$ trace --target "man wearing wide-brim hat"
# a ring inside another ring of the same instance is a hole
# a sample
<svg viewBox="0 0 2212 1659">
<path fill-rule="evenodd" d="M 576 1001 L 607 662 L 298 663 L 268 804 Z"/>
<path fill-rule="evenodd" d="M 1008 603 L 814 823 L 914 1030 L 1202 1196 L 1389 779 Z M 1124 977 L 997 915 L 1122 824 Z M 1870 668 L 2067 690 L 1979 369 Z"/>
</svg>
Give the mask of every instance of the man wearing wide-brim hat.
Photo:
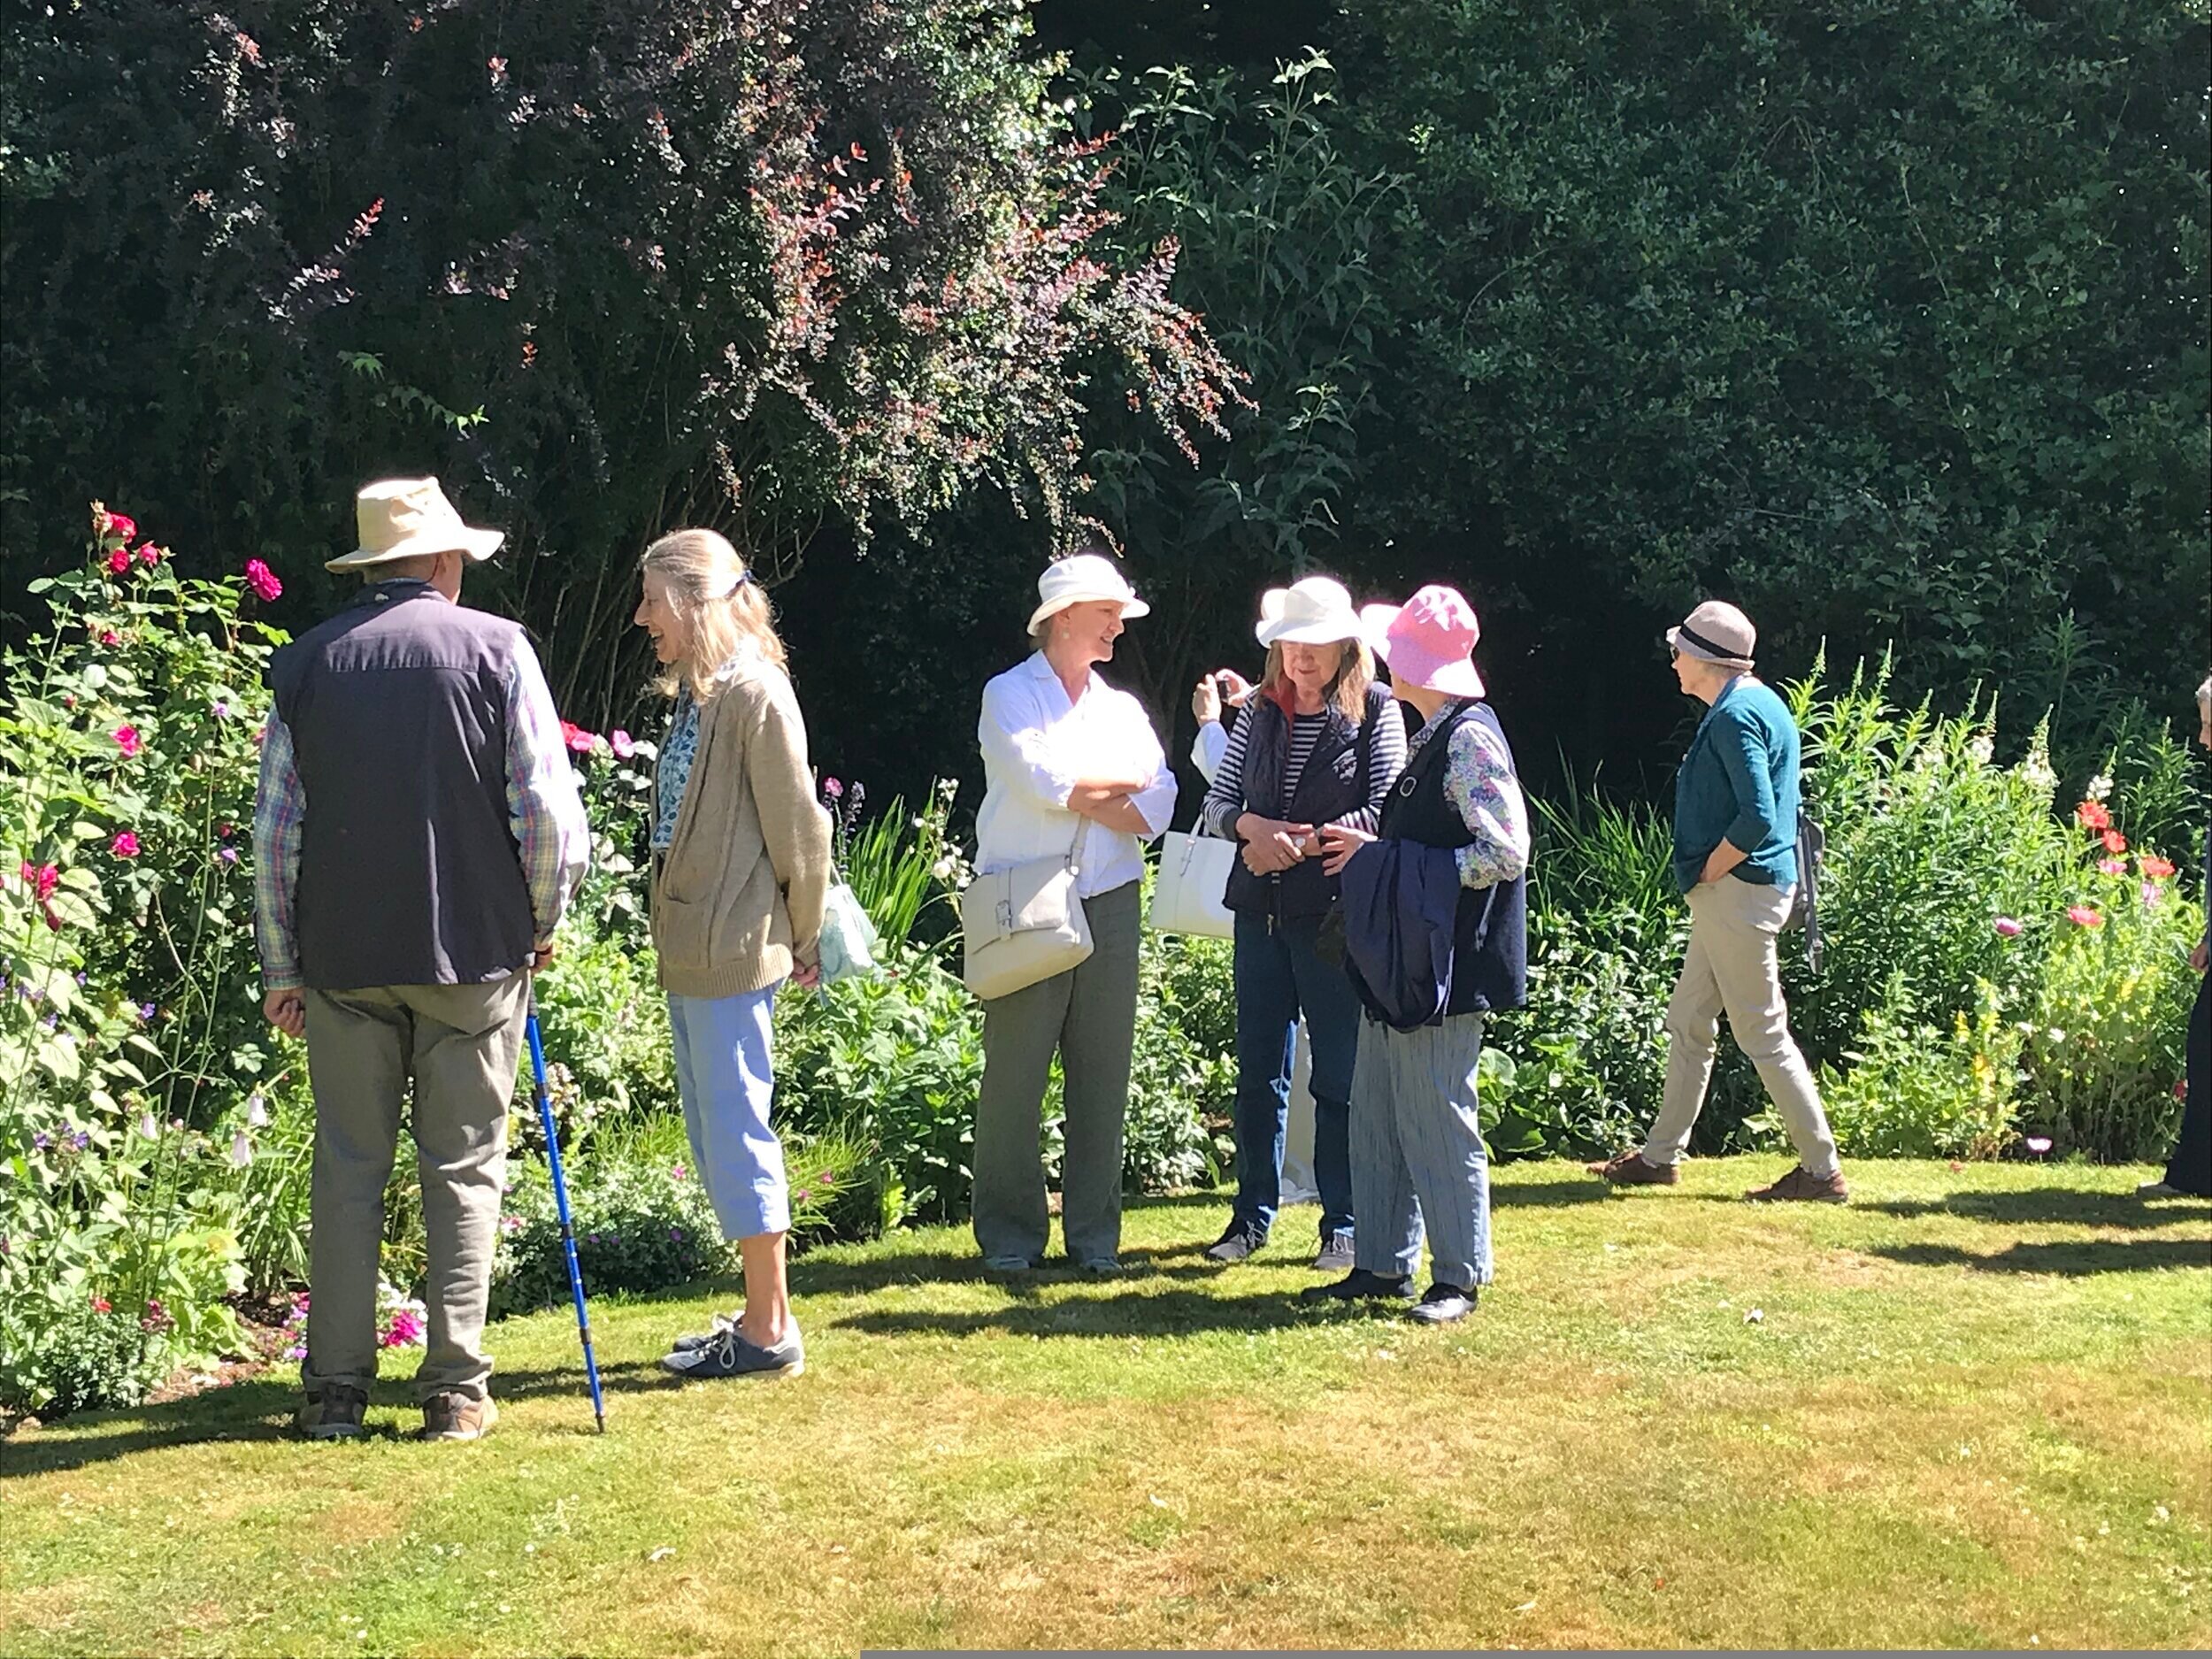
<svg viewBox="0 0 2212 1659">
<path fill-rule="evenodd" d="M 315 1440 L 358 1438 L 377 1363 L 376 1306 L 384 1199 L 403 1101 L 419 1154 L 428 1263 L 426 1354 L 417 1376 L 426 1439 L 473 1440 L 491 1427 L 490 1359 L 480 1351 L 504 1171 L 506 1124 L 527 1008 L 529 970 L 550 959 L 553 932 L 588 861 L 588 830 L 543 672 L 518 625 L 457 604 L 465 566 L 490 557 L 503 534 L 466 526 L 433 478 L 370 483 L 357 495 L 357 546 L 326 565 L 364 576 L 359 598 L 275 655 L 255 815 L 257 928 L 267 1018 L 306 1044 L 316 1116 L 303 1432 Z"/>
<path fill-rule="evenodd" d="M 1732 1034 L 1755 1066 L 1799 1155 L 1800 1164 L 1778 1180 L 1747 1194 L 1751 1199 L 1844 1202 L 1847 1195 L 1833 1139 L 1811 1074 L 1790 1033 L 1778 971 L 1778 944 L 1798 882 L 1801 736 L 1786 703 L 1753 674 L 1756 633 L 1746 613 L 1724 601 L 1706 601 L 1665 636 L 1681 689 L 1709 706 L 1677 774 L 1673 864 L 1693 918 L 1686 958 L 1664 1020 L 1671 1041 L 1663 1103 L 1644 1147 L 1588 1167 L 1613 1186 L 1672 1185 L 1703 1103 L 1717 1050 L 1719 1016 L 1725 1010 Z"/>
</svg>

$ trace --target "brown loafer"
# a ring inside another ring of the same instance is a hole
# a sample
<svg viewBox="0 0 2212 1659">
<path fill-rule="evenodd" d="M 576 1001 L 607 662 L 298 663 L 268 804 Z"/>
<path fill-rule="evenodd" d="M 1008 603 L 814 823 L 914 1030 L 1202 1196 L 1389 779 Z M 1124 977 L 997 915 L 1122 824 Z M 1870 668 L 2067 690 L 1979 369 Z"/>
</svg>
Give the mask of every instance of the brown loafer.
<svg viewBox="0 0 2212 1659">
<path fill-rule="evenodd" d="M 450 1389 L 433 1395 L 423 1406 L 424 1424 L 420 1438 L 426 1440 L 469 1441 L 480 1440 L 490 1432 L 498 1418 L 495 1406 L 488 1396 L 477 1399 Z"/>
<path fill-rule="evenodd" d="M 1770 1186 L 1748 1190 L 1745 1195 L 1751 1202 L 1777 1202 L 1788 1201 L 1846 1203 L 1848 1197 L 1847 1186 L 1839 1171 L 1825 1178 L 1814 1178 L 1801 1164 Z"/>
<path fill-rule="evenodd" d="M 1611 1159 L 1586 1165 L 1587 1171 L 1616 1186 L 1675 1186 L 1679 1180 L 1678 1168 L 1673 1164 L 1654 1164 L 1644 1159 L 1639 1151 L 1629 1151 Z"/>
</svg>

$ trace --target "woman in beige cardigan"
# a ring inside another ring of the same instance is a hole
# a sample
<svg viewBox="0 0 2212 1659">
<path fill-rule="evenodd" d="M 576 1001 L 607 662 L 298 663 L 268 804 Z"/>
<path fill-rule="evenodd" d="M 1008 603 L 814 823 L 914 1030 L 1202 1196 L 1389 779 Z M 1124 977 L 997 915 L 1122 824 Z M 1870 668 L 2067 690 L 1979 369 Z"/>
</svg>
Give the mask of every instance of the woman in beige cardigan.
<svg viewBox="0 0 2212 1659">
<path fill-rule="evenodd" d="M 687 528 L 659 539 L 645 552 L 637 623 L 649 632 L 675 710 L 657 763 L 649 908 L 661 987 L 667 995 L 679 1087 L 695 1161 L 725 1234 L 741 1245 L 746 1296 L 742 1311 L 703 1335 L 680 1338 L 663 1364 L 691 1378 L 795 1375 L 804 1368 L 802 1339 L 790 1310 L 784 1256 L 790 1212 L 781 1147 L 771 1125 L 771 1021 L 775 988 L 787 979 L 810 986 L 832 861 L 828 823 L 813 797 L 804 727 L 765 598 L 731 543 L 714 532 Z"/>
</svg>

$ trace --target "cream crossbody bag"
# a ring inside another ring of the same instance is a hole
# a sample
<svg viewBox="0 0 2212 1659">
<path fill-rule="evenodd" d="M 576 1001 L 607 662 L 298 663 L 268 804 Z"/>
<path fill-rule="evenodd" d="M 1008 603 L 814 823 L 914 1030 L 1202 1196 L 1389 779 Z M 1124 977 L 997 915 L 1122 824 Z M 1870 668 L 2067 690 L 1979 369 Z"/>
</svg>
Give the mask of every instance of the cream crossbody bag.
<svg viewBox="0 0 2212 1659">
<path fill-rule="evenodd" d="M 1084 818 L 1068 855 L 1027 861 L 1010 869 L 975 876 L 961 896 L 964 984 L 981 1000 L 997 999 L 1079 966 L 1091 956 L 1094 946 L 1085 910 L 1076 889 L 1081 855 L 1091 821 Z"/>
</svg>

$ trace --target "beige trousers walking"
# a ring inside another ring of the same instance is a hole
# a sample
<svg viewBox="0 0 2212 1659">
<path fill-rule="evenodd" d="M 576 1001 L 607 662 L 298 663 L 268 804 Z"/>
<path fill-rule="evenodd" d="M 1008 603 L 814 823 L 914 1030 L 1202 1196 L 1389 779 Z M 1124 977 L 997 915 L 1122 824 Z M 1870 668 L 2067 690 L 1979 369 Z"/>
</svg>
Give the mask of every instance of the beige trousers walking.
<svg viewBox="0 0 2212 1659">
<path fill-rule="evenodd" d="M 376 1303 L 385 1188 L 395 1161 L 403 1100 L 412 1083 L 410 1125 L 418 1148 L 428 1262 L 426 1352 L 415 1380 L 422 1400 L 446 1390 L 480 1399 L 487 1392 L 492 1362 L 481 1350 L 505 1166 L 507 1120 L 527 1011 L 528 974 L 482 984 L 407 986 L 304 994 L 307 1048 L 317 1117 L 311 1205 L 311 1301 L 303 1381 L 311 1399 L 332 1384 L 367 1390 L 378 1369 Z"/>
<path fill-rule="evenodd" d="M 1778 972 L 1777 941 L 1794 889 L 1746 882 L 1732 875 L 1694 887 L 1688 896 L 1693 922 L 1685 962 L 1663 1021 L 1671 1039 L 1663 1103 L 1641 1156 L 1651 1164 L 1673 1164 L 1681 1157 L 1703 1104 L 1717 1050 L 1718 1018 L 1724 1010 L 1736 1041 L 1754 1064 L 1793 1141 L 1804 1169 L 1816 1179 L 1832 1175 L 1839 1166 L 1836 1148 L 1811 1074 L 1790 1033 Z"/>
</svg>

